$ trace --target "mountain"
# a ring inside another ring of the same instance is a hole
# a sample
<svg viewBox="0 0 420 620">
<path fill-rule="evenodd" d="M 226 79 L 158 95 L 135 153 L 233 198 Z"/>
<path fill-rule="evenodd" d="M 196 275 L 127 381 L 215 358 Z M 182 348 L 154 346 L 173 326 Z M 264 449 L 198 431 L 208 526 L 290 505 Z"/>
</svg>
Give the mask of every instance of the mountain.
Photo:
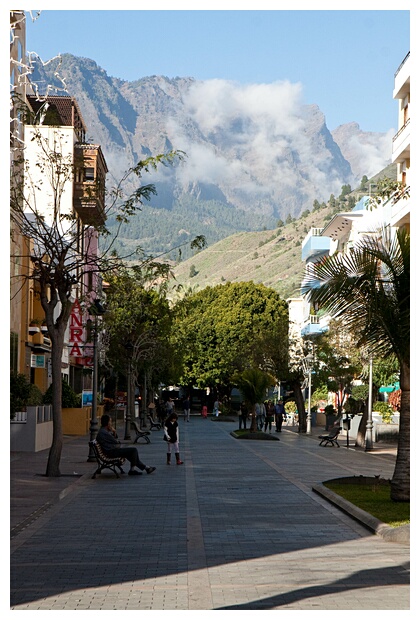
<svg viewBox="0 0 420 620">
<path fill-rule="evenodd" d="M 174 266 L 173 271 L 175 279 L 169 296 L 174 299 L 181 297 L 189 290 L 196 291 L 228 281 L 233 282 L 251 281 L 263 284 L 275 290 L 285 299 L 300 294 L 300 287 L 304 272 L 304 265 L 301 259 L 302 242 L 311 228 L 323 228 L 337 210 L 346 210 L 345 203 L 341 203 L 341 209 L 331 207 L 326 205 L 316 211 L 306 212 L 300 217 L 275 229 L 250 232 L 240 232 L 223 239 Z"/>
<path fill-rule="evenodd" d="M 48 84 L 77 99 L 92 141 L 101 144 L 110 172 L 108 184 L 119 181 L 127 169 L 141 159 L 174 149 L 186 152 L 185 160 L 170 168 L 162 168 L 142 180 L 155 183 L 158 193 L 121 232 L 117 248 L 124 253 L 140 244 L 147 253 L 160 253 L 187 242 L 198 234 L 205 234 L 209 245 L 241 231 L 261 231 L 275 228 L 279 219 L 294 218 L 312 207 L 314 200 L 325 201 L 333 194 L 339 195 L 344 184 L 359 184 L 362 174 L 370 176 L 389 163 L 384 134 L 362 132 L 356 122 L 345 125 L 332 132 L 327 128 L 324 115 L 316 104 L 302 105 L 298 86 L 286 81 L 269 84 L 238 85 L 224 80 L 198 81 L 190 77 L 148 76 L 129 82 L 110 76 L 92 60 L 65 54 L 59 60 L 35 63 L 31 81 L 44 93 Z"/>
</svg>

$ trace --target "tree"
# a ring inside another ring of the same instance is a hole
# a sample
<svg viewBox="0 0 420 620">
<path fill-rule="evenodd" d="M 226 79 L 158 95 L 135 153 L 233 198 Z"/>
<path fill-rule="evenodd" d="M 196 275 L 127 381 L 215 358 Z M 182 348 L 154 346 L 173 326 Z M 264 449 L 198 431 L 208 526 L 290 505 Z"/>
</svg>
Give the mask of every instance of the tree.
<svg viewBox="0 0 420 620">
<path fill-rule="evenodd" d="M 169 338 L 171 323 L 169 304 L 165 294 L 166 288 L 161 280 L 163 264 L 155 263 L 155 271 L 146 275 L 140 266 L 122 266 L 108 277 L 107 306 L 103 326 L 106 332 L 108 344 L 106 358 L 111 367 L 127 377 L 127 421 L 134 419 L 134 390 L 139 384 L 138 380 L 140 373 L 148 385 L 156 385 L 170 362 L 169 350 L 165 345 Z M 143 394 L 143 403 L 146 403 L 147 394 Z M 152 382 L 152 373 L 156 375 Z M 126 432 L 128 435 L 129 429 L 127 424 Z"/>
<path fill-rule="evenodd" d="M 13 160 L 11 179 L 11 214 L 12 228 L 26 240 L 26 248 L 18 258 L 32 266 L 27 272 L 19 275 L 21 281 L 32 281 L 44 312 L 51 344 L 53 435 L 46 471 L 46 476 L 59 476 L 63 440 L 61 414 L 62 391 L 61 366 L 65 334 L 75 298 L 84 299 L 86 311 L 91 304 L 101 275 L 111 272 L 122 264 L 122 257 L 117 256 L 113 247 L 118 231 L 112 236 L 106 226 L 106 219 L 111 214 L 120 223 L 126 222 L 156 190 L 153 185 L 142 185 L 142 176 L 160 164 L 169 165 L 183 155 L 175 151 L 142 160 L 128 170 L 117 186 L 106 192 L 107 200 L 99 224 L 84 225 L 75 210 L 66 208 L 66 197 L 81 164 L 66 153 L 66 138 L 58 127 L 50 126 L 45 133 L 40 125 L 32 124 L 32 140 L 37 146 L 37 161 L 29 160 L 24 152 Z M 92 184 L 89 200 L 99 200 L 105 188 L 96 184 Z M 133 177 L 137 179 L 138 185 L 128 196 L 124 194 L 125 182 Z M 47 208 L 38 206 L 39 193 L 49 197 Z M 100 256 L 95 250 L 100 234 L 104 240 Z M 36 119 L 31 117 L 30 123 L 38 123 L 43 117 L 38 114 Z M 87 285 L 89 281 L 98 283 L 92 289 Z"/>
<path fill-rule="evenodd" d="M 252 282 L 228 283 L 209 287 L 178 302 L 174 307 L 175 316 L 172 335 L 173 341 L 182 359 L 182 374 L 180 378 L 181 383 L 185 385 L 193 384 L 202 387 L 218 388 L 230 395 L 231 381 L 232 375 L 255 365 L 255 355 L 262 359 L 264 352 L 264 333 L 273 331 L 273 325 L 283 326 L 283 333 L 287 334 L 288 316 L 288 305 L 274 290 Z"/>
<path fill-rule="evenodd" d="M 237 386 L 251 410 L 251 432 L 256 432 L 256 422 L 255 407 L 256 403 L 263 402 L 268 388 L 273 387 L 276 383 L 276 379 L 272 376 L 258 368 L 248 368 L 241 372 L 233 374 L 232 383 Z"/>
<path fill-rule="evenodd" d="M 368 177 L 365 175 L 364 174 L 361 180 L 360 187 L 361 190 L 367 190 L 368 181 Z"/>
<path fill-rule="evenodd" d="M 410 278 L 410 234 L 404 229 L 399 229 L 393 237 L 388 228 L 379 236 L 364 236 L 348 255 L 335 254 L 313 265 L 306 292 L 311 302 L 316 302 L 328 309 L 332 316 L 341 317 L 346 325 L 357 337 L 358 344 L 366 346 L 372 356 L 376 355 L 385 358 L 395 355 L 399 362 L 401 394 L 400 427 L 396 464 L 391 484 L 391 498 L 396 501 L 409 501 L 410 495 Z"/>
<path fill-rule="evenodd" d="M 344 198 L 351 192 L 351 188 L 350 184 L 344 184 L 341 189 L 341 193 L 339 197 L 339 199 L 343 199 Z"/>
<path fill-rule="evenodd" d="M 408 189 L 405 184 L 399 181 L 391 179 L 387 177 L 382 177 L 377 184 L 377 189 L 374 196 L 370 196 L 369 199 L 368 207 L 372 209 L 382 205 L 385 202 L 392 197 L 397 202 L 400 198 L 407 199 L 410 197 L 409 187 Z"/>
<path fill-rule="evenodd" d="M 344 405 L 352 389 L 353 379 L 360 374 L 362 365 L 357 362 L 358 353 L 355 346 L 354 338 L 342 324 L 336 320 L 331 320 L 329 324 L 329 328 L 327 332 L 319 336 L 316 341 L 317 361 L 317 377 L 319 381 L 326 384 L 328 391 L 335 393 L 335 401 L 334 405 L 337 411 L 338 416 L 342 415 Z"/>
</svg>

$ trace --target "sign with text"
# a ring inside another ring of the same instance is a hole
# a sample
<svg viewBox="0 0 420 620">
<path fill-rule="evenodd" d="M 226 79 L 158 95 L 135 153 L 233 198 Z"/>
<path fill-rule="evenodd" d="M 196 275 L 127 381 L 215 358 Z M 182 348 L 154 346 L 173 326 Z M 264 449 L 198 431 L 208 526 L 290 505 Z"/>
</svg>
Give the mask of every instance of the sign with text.
<svg viewBox="0 0 420 620">
<path fill-rule="evenodd" d="M 31 367 L 34 368 L 45 368 L 45 355 L 41 355 L 31 354 Z"/>
</svg>

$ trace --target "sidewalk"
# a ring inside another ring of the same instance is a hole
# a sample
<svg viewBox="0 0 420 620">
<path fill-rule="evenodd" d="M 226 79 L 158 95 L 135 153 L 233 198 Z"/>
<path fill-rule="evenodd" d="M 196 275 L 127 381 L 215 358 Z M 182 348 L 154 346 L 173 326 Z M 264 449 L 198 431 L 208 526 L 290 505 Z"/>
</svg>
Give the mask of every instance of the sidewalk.
<svg viewBox="0 0 420 620">
<path fill-rule="evenodd" d="M 340 441 L 341 449 L 319 447 L 317 437 L 324 429 L 313 428 L 311 436 L 301 435 L 286 425 L 276 441 L 248 441 L 234 439 L 229 433 L 237 428 L 237 423 L 206 420 L 193 416 L 190 423 L 180 421 L 182 466 L 166 466 L 161 432 L 152 430 L 150 446 L 138 441 L 141 460 L 158 468 L 151 476 L 117 478 L 108 471 L 91 480 L 97 464 L 88 462 L 88 437 L 65 439 L 59 479 L 44 477 L 48 453 L 11 453 L 11 564 L 13 609 L 155 609 L 409 609 L 408 543 L 390 543 L 373 534 L 311 489 L 329 478 L 356 475 L 391 477 L 395 463 L 395 447 L 383 447 L 368 453 L 346 447 L 345 439 Z"/>
</svg>

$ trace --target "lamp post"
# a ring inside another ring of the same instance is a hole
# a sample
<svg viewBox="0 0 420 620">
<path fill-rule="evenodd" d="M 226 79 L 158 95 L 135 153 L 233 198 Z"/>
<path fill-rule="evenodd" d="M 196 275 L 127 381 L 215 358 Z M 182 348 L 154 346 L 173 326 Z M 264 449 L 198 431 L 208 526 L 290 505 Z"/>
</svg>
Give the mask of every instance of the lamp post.
<svg viewBox="0 0 420 620">
<path fill-rule="evenodd" d="M 98 317 L 104 314 L 105 310 L 101 303 L 98 299 L 95 299 L 93 304 L 89 310 L 90 315 L 93 315 L 95 318 L 94 322 L 89 318 L 86 324 L 88 330 L 93 336 L 93 365 L 92 388 L 92 402 L 90 428 L 90 441 L 95 440 L 98 428 L 97 413 L 97 397 L 98 375 Z M 95 462 L 96 458 L 92 448 L 90 446 L 87 462 Z"/>
<path fill-rule="evenodd" d="M 311 433 L 311 401 L 312 375 L 312 371 L 314 359 L 313 355 L 311 353 L 302 359 L 302 365 L 304 374 L 308 374 L 308 410 L 306 418 L 306 433 L 309 434 Z"/>
<path fill-rule="evenodd" d="M 372 412 L 372 401 L 373 369 L 373 360 L 371 356 L 369 359 L 369 382 L 368 405 L 368 417 L 366 426 L 366 430 L 365 451 L 371 451 L 373 448 L 373 435 L 372 431 L 373 427 Z"/>
<path fill-rule="evenodd" d="M 128 356 L 127 386 L 127 404 L 126 409 L 125 432 L 124 439 L 131 439 L 130 424 L 131 426 L 131 410 L 133 398 L 131 387 L 132 362 L 132 358 L 134 347 L 133 343 L 129 340 L 124 346 L 127 352 Z"/>
<path fill-rule="evenodd" d="M 306 357 L 308 372 L 308 405 L 307 422 L 306 433 L 309 434 L 311 433 L 311 381 L 313 362 L 313 357 L 311 354 Z"/>
<path fill-rule="evenodd" d="M 92 403 L 91 410 L 90 433 L 90 441 L 95 440 L 98 428 L 97 415 L 97 385 L 98 363 L 98 344 L 97 321 L 97 317 L 96 315 L 94 325 L 90 318 L 87 322 L 87 326 L 93 335 L 93 364 L 92 387 Z M 94 462 L 96 458 L 93 450 L 90 446 L 87 462 Z"/>
</svg>

